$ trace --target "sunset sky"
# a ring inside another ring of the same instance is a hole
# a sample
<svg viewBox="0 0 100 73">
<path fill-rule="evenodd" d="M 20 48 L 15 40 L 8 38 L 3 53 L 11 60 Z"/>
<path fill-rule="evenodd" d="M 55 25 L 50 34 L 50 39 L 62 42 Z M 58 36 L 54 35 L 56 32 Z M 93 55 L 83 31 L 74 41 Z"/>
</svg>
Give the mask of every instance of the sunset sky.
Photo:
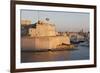
<svg viewBox="0 0 100 73">
<path fill-rule="evenodd" d="M 80 12 L 82 13 L 76 12 L 68 12 L 54 11 L 42 11 L 34 10 L 36 11 L 32 10 L 21 10 L 21 19 L 30 19 L 32 22 L 33 25 L 35 23 L 39 20 L 45 20 L 45 18 L 49 18 L 51 20 L 48 20 L 56 25 L 57 32 L 58 31 L 62 31 L 63 32 L 67 31 L 74 32 L 81 31 L 79 30 L 83 29 L 83 31 L 88 32 L 89 30 L 89 23 L 90 25 L 89 20 L 90 14 L 88 13 L 84 13 Z"/>
</svg>

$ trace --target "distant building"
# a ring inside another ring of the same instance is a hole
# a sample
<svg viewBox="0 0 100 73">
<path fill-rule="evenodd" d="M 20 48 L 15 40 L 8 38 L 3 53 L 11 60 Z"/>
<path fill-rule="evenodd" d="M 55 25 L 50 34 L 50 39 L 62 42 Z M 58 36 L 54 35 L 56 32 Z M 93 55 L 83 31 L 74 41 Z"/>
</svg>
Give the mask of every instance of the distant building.
<svg viewBox="0 0 100 73">
<path fill-rule="evenodd" d="M 25 20 L 21 20 L 21 25 L 25 26 L 26 25 L 30 25 L 32 23 L 31 20 L 29 20 L 23 19 Z"/>
</svg>

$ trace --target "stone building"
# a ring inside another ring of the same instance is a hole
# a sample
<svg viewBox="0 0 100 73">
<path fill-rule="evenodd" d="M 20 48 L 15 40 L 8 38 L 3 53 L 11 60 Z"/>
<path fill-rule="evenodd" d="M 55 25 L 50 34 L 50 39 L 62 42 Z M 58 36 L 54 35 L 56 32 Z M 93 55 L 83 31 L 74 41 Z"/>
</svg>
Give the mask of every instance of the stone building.
<svg viewBox="0 0 100 73">
<path fill-rule="evenodd" d="M 45 36 L 56 36 L 56 29 L 54 24 L 50 24 L 49 21 L 44 20 L 40 20 L 34 25 L 37 27 L 33 28 L 29 28 L 29 35 L 32 37 Z"/>
<path fill-rule="evenodd" d="M 25 20 L 21 20 L 21 25 L 25 25 L 23 26 L 27 25 L 30 25 L 32 23 L 31 20 L 29 20 L 23 19 Z"/>
<path fill-rule="evenodd" d="M 39 49 L 54 49 L 59 47 L 60 45 L 65 44 L 70 44 L 70 40 L 68 36 L 64 35 L 66 36 L 62 35 L 57 35 L 58 32 L 56 30 L 56 26 L 52 23 L 46 20 L 39 20 L 38 22 L 34 24 L 34 26 L 29 28 L 28 31 L 29 36 L 27 37 L 21 37 L 21 47 L 23 50 L 27 49 L 25 50 L 29 49 L 27 50 L 34 49 L 32 50 Z"/>
</svg>

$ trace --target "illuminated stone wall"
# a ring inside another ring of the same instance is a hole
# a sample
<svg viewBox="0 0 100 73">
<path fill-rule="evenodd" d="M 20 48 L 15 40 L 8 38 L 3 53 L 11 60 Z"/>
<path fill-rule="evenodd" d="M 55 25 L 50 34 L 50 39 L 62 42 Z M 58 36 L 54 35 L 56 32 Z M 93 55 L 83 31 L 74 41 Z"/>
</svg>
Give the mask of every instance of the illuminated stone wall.
<svg viewBox="0 0 100 73">
<path fill-rule="evenodd" d="M 21 40 L 21 48 L 24 49 L 22 48 L 26 49 L 24 48 L 29 49 L 34 49 L 32 50 L 39 49 L 53 49 L 57 48 L 57 46 L 63 43 L 68 44 L 70 44 L 70 41 L 68 37 L 66 36 L 52 36 L 50 37 L 35 37 L 29 38 L 25 37 L 24 39 L 24 36 Z"/>
<path fill-rule="evenodd" d="M 49 22 L 45 20 L 40 20 L 36 23 L 36 27 L 34 28 L 29 28 L 29 32 L 27 33 L 31 36 L 26 37 L 22 37 L 21 40 L 21 48 L 24 49 L 35 49 L 33 50 L 38 49 L 54 49 L 58 47 L 56 46 L 63 44 L 63 43 L 66 44 L 70 44 L 70 40 L 68 36 L 64 35 L 61 35 L 57 36 L 58 34 L 58 32 L 56 32 L 56 29 L 54 24 Z"/>
<path fill-rule="evenodd" d="M 36 24 L 36 28 L 30 28 L 29 30 L 29 34 L 31 37 L 44 36 L 56 36 L 55 26 L 52 24 L 50 24 L 45 21 L 41 21 L 43 20 L 37 22 L 39 23 Z"/>
</svg>

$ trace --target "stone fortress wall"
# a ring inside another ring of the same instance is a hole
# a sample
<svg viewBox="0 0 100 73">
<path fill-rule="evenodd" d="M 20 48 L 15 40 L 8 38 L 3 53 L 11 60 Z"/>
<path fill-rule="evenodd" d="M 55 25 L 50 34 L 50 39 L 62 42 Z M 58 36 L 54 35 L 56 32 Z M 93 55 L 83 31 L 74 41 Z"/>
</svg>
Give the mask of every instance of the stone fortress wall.
<svg viewBox="0 0 100 73">
<path fill-rule="evenodd" d="M 64 43 L 65 44 L 70 44 L 70 40 L 68 36 L 66 35 L 58 35 L 56 30 L 56 26 L 53 24 L 52 24 L 46 20 L 40 20 L 36 23 L 36 27 L 34 28 L 29 28 L 28 33 L 30 36 L 26 37 L 21 37 L 21 48 L 24 50 L 25 49 L 29 50 L 27 49 L 31 50 L 29 49 L 53 49 L 58 48 L 56 47 Z"/>
<path fill-rule="evenodd" d="M 21 47 L 25 49 L 29 48 L 30 49 L 34 49 L 32 48 L 37 49 L 53 49 L 58 48 L 56 47 L 62 44 L 62 43 L 69 44 L 70 44 L 69 40 L 70 41 L 68 37 L 64 36 L 55 36 L 57 37 L 53 36 L 49 36 L 51 37 L 33 37 L 29 38 L 25 37 L 21 39 Z"/>
</svg>

